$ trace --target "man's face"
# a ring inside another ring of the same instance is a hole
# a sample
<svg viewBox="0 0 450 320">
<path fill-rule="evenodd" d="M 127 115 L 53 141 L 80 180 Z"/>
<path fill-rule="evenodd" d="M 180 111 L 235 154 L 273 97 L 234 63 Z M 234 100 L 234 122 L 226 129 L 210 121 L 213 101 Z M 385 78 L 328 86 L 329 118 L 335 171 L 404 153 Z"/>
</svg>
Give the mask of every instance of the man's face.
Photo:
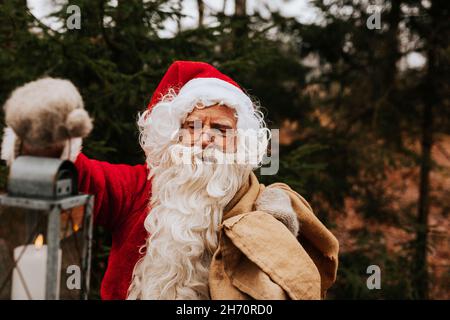
<svg viewBox="0 0 450 320">
<path fill-rule="evenodd" d="M 196 145 L 205 148 L 208 146 L 213 145 L 224 152 L 231 153 L 236 152 L 236 134 L 237 120 L 235 114 L 235 110 L 223 105 L 215 105 L 207 107 L 200 105 L 195 108 L 187 117 L 185 121 L 182 125 L 180 140 L 181 143 L 188 146 L 192 146 Z"/>
</svg>

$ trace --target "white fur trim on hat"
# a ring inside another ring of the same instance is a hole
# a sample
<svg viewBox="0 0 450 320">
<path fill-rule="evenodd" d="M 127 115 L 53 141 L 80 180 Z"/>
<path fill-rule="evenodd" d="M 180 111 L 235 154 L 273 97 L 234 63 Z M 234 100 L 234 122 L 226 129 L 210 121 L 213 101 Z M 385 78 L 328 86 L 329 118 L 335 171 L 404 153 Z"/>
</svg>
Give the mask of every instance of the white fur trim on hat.
<svg viewBox="0 0 450 320">
<path fill-rule="evenodd" d="M 250 98 L 240 89 L 226 81 L 216 78 L 197 78 L 189 81 L 181 88 L 178 94 L 180 98 L 194 97 L 202 102 L 206 106 L 218 103 L 227 105 L 234 108 L 238 107 L 241 108 L 246 107 L 247 111 L 253 112 L 253 104 Z"/>
<path fill-rule="evenodd" d="M 16 157 L 17 151 L 18 145 L 17 147 L 18 140 L 17 136 L 13 130 L 9 127 L 5 127 L 1 147 L 1 159 L 6 161 L 8 166 L 10 166 Z M 60 158 L 68 160 L 74 162 L 80 153 L 82 148 L 82 138 L 79 137 L 66 140 L 64 148 Z"/>
<path fill-rule="evenodd" d="M 256 108 L 249 97 L 239 88 L 223 80 L 216 78 L 197 78 L 189 81 L 182 87 L 171 102 L 172 110 L 182 114 L 182 119 L 199 103 L 206 107 L 211 106 L 216 104 L 225 105 L 236 110 L 237 120 L 238 118 L 237 127 L 240 129 L 250 129 L 257 130 L 261 127 L 259 119 L 254 117 Z"/>
</svg>

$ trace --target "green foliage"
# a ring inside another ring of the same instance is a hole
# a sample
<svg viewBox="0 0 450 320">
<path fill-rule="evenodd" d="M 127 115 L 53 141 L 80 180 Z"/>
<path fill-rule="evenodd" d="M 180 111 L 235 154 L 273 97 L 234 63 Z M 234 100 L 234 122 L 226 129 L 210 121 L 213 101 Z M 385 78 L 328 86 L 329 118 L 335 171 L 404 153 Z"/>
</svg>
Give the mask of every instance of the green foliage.
<svg viewBox="0 0 450 320">
<path fill-rule="evenodd" d="M 329 299 L 340 299 L 344 300 L 353 299 L 414 299 L 413 280 L 410 270 L 410 257 L 403 252 L 398 253 L 394 255 L 387 251 L 381 234 L 363 233 L 353 235 L 358 242 L 358 249 L 350 252 L 346 252 L 340 255 L 340 266 L 338 272 L 337 284 L 329 290 Z M 369 290 L 366 283 L 367 279 L 373 273 L 367 273 L 367 266 L 376 265 L 380 267 L 381 272 L 380 276 L 381 284 L 381 288 Z"/>
</svg>

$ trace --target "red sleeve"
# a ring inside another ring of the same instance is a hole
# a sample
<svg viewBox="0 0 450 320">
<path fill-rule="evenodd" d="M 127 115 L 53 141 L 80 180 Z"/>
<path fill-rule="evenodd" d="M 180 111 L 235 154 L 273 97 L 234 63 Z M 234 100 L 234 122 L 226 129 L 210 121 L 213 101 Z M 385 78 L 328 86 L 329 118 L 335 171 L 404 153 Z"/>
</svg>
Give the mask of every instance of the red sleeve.
<svg viewBox="0 0 450 320">
<path fill-rule="evenodd" d="M 121 164 L 111 164 L 107 162 L 100 161 L 87 158 L 84 154 L 80 153 L 75 161 L 75 165 L 78 171 L 78 184 L 79 192 L 91 194 L 95 195 L 94 218 L 94 223 L 104 226 L 113 232 L 115 226 L 121 225 L 126 217 L 132 213 L 137 207 L 142 207 L 147 205 L 150 194 L 150 183 L 147 178 L 148 174 L 148 170 L 146 165 L 139 165 L 133 166 Z"/>
</svg>

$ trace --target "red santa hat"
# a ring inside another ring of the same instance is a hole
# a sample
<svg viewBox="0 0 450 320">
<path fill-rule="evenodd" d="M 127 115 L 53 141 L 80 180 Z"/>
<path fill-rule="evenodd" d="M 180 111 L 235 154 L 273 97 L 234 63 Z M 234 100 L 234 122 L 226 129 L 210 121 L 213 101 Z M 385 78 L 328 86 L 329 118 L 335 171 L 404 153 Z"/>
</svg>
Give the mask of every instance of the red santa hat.
<svg viewBox="0 0 450 320">
<path fill-rule="evenodd" d="M 216 104 L 224 104 L 235 109 L 238 114 L 249 114 L 255 111 L 251 100 L 236 82 L 229 77 L 218 70 L 208 63 L 191 61 L 175 61 L 169 68 L 162 79 L 155 91 L 147 108 L 150 110 L 171 90 L 175 91 L 177 100 L 182 100 L 187 104 L 193 104 L 201 102 L 205 106 L 210 106 Z"/>
</svg>

